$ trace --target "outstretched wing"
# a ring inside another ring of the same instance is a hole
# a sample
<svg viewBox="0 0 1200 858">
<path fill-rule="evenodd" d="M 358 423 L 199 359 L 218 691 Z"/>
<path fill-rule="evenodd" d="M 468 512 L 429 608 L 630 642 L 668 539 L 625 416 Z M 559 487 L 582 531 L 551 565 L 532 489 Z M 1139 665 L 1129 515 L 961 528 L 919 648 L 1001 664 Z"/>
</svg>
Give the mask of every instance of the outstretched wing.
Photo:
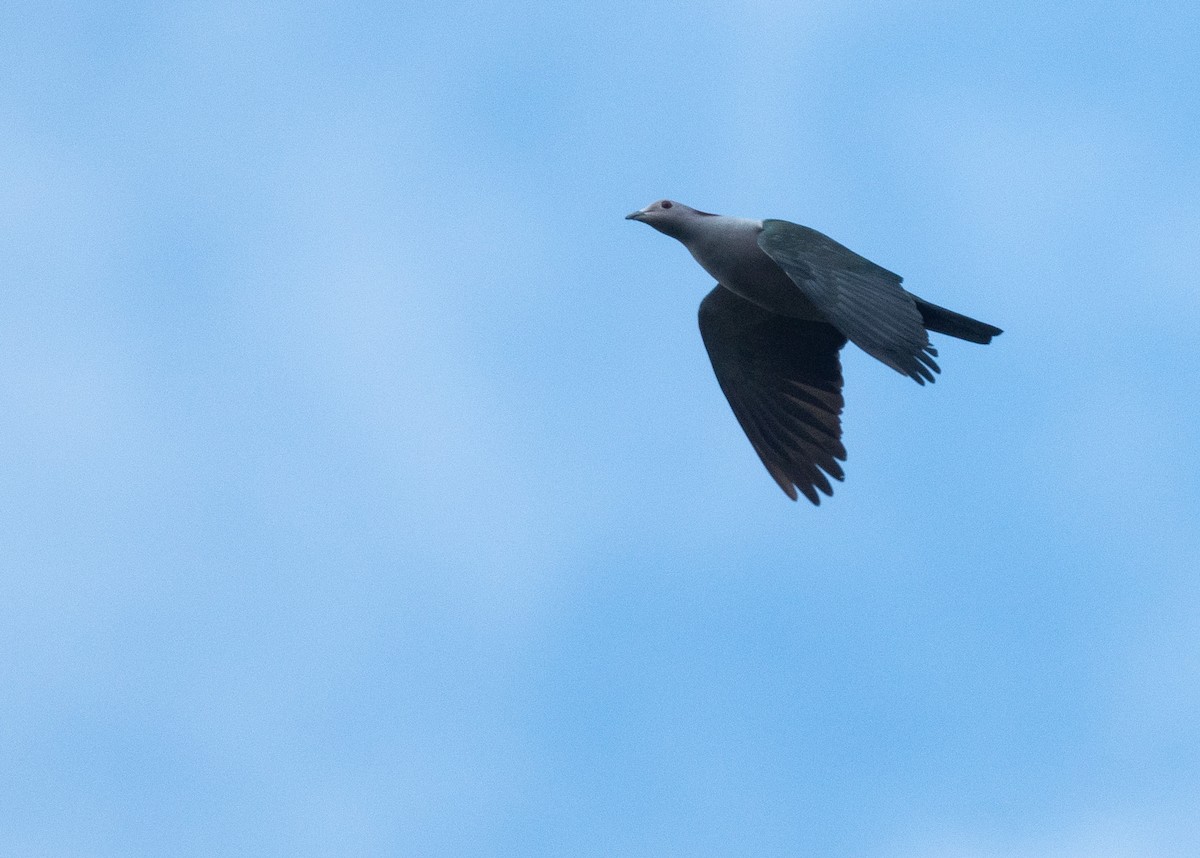
<svg viewBox="0 0 1200 858">
<path fill-rule="evenodd" d="M 912 296 L 902 288 L 899 276 L 875 264 L 815 230 L 785 221 L 767 219 L 757 240 L 762 250 L 781 267 L 826 318 L 851 341 L 872 356 L 921 384 L 934 381 L 934 373 L 941 372 L 934 359 L 937 353 L 931 345 L 919 311 Z"/>
<path fill-rule="evenodd" d="M 699 307 L 700 331 L 719 384 L 737 419 L 771 476 L 794 501 L 798 490 L 816 505 L 821 501 L 817 489 L 831 496 L 830 476 L 841 481 L 845 475 L 838 461 L 847 458 L 841 439 L 842 376 L 838 352 L 847 339 L 829 324 L 791 318 L 770 313 L 719 285 L 708 294 Z"/>
</svg>

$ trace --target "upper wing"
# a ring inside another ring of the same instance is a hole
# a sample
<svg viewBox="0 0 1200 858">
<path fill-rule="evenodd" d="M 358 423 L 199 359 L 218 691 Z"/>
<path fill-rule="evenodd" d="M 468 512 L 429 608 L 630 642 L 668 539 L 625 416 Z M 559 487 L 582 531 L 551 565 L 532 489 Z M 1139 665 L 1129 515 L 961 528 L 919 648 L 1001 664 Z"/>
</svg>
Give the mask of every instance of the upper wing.
<svg viewBox="0 0 1200 858">
<path fill-rule="evenodd" d="M 837 460 L 846 460 L 846 450 L 841 442 L 842 376 L 838 352 L 847 340 L 830 325 L 772 314 L 719 285 L 708 294 L 699 307 L 700 331 L 719 384 L 737 419 L 772 477 L 794 501 L 799 489 L 813 504 L 820 504 L 817 489 L 831 496 L 833 492 L 826 474 L 840 480 L 845 476 Z"/>
<path fill-rule="evenodd" d="M 767 219 L 757 240 L 762 250 L 779 265 L 830 322 L 864 351 L 921 384 L 934 381 L 934 373 L 941 371 L 933 358 L 938 352 L 931 346 L 919 311 L 912 296 L 901 287 L 899 276 L 875 264 L 815 230 L 785 221 Z"/>
</svg>

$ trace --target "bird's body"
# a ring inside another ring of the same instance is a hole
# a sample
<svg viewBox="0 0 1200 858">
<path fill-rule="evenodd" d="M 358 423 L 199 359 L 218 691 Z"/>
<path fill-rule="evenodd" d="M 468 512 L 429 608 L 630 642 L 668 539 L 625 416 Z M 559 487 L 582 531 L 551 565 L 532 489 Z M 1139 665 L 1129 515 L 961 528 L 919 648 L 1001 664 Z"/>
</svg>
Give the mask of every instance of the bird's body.
<svg viewBox="0 0 1200 858">
<path fill-rule="evenodd" d="M 796 286 L 786 274 L 759 246 L 757 240 L 763 229 L 763 221 L 715 215 L 707 215 L 702 227 L 681 239 L 696 261 L 721 285 L 743 298 L 771 312 L 790 317 L 823 320 L 816 308 Z"/>
<path fill-rule="evenodd" d="M 818 492 L 833 493 L 827 477 L 844 478 L 838 461 L 846 459 L 841 440 L 842 378 L 838 353 L 847 340 L 918 383 L 934 380 L 936 350 L 929 344 L 928 329 L 978 343 L 987 343 L 1002 330 L 919 299 L 901 288 L 901 278 L 815 230 L 782 220 L 755 220 L 710 214 L 664 199 L 629 215 L 680 241 L 718 284 L 700 304 L 700 329 L 717 378 L 737 418 L 773 479 L 795 500 L 798 490 L 816 505 Z"/>
</svg>

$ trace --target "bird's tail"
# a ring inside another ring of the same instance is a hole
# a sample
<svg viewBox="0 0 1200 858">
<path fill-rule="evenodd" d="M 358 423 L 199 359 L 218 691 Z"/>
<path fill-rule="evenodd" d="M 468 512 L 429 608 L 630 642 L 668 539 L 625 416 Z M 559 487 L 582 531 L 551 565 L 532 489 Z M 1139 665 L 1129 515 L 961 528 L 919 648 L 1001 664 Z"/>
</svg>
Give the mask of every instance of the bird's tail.
<svg viewBox="0 0 1200 858">
<path fill-rule="evenodd" d="M 944 334 L 979 344 L 989 344 L 993 337 L 1003 333 L 999 328 L 944 308 L 923 300 L 914 296 L 915 303 L 922 317 L 925 328 L 931 331 Z"/>
</svg>

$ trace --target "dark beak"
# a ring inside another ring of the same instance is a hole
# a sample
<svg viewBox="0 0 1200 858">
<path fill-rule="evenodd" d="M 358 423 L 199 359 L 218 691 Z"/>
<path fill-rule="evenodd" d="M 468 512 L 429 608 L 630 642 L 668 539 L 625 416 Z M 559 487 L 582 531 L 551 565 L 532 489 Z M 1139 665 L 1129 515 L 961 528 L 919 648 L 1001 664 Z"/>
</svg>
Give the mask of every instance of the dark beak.
<svg viewBox="0 0 1200 858">
<path fill-rule="evenodd" d="M 625 216 L 625 220 L 641 220 L 645 216 L 645 212 L 640 210 L 631 213 Z"/>
</svg>

